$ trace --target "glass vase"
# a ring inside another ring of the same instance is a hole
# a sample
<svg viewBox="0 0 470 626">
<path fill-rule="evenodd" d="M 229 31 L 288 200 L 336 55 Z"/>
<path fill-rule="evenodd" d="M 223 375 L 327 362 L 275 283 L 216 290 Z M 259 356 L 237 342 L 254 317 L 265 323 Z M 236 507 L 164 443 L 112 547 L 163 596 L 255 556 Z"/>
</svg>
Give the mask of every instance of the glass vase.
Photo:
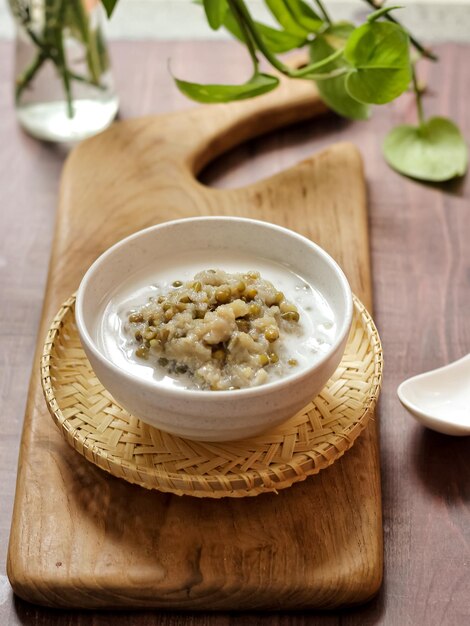
<svg viewBox="0 0 470 626">
<path fill-rule="evenodd" d="M 107 47 L 103 32 L 103 14 L 101 4 L 96 0 L 9 0 L 17 28 L 15 64 L 15 100 L 18 120 L 25 130 L 37 138 L 58 142 L 78 141 L 100 132 L 112 122 L 118 110 L 118 101 L 114 88 Z"/>
</svg>

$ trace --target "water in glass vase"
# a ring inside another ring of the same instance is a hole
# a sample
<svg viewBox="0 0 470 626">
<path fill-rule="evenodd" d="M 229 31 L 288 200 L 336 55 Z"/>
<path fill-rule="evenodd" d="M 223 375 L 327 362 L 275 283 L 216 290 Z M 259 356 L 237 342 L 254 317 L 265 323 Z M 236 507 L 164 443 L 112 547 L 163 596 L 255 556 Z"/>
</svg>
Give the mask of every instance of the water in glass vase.
<svg viewBox="0 0 470 626">
<path fill-rule="evenodd" d="M 32 135 L 42 139 L 59 142 L 77 141 L 98 133 L 111 123 L 118 111 L 118 100 L 114 90 L 107 50 L 101 27 L 101 7 L 93 0 L 32 1 L 22 0 L 9 0 L 17 23 L 16 58 L 16 78 L 15 89 L 17 116 L 22 126 Z"/>
</svg>

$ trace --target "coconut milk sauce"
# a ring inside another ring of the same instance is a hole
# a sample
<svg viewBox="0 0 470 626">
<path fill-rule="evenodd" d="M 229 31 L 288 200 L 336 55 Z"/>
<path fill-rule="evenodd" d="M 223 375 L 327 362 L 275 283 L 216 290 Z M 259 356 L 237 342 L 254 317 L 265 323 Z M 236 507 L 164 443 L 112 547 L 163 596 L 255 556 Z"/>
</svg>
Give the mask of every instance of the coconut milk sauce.
<svg viewBox="0 0 470 626">
<path fill-rule="evenodd" d="M 317 289 L 287 267 L 266 259 L 233 253 L 227 254 L 223 251 L 188 253 L 177 260 L 173 258 L 146 269 L 124 281 L 103 307 L 94 330 L 95 340 L 99 348 L 110 361 L 133 375 L 150 380 L 156 380 L 167 386 L 194 387 L 185 375 L 173 377 L 149 359 L 145 361 L 135 357 L 135 343 L 127 331 L 130 312 L 146 303 L 148 299 L 169 291 L 171 285 L 175 280 L 188 281 L 198 272 L 209 268 L 220 269 L 233 273 L 246 272 L 252 270 L 260 271 L 261 277 L 269 281 L 299 308 L 300 319 L 297 332 L 282 333 L 277 350 L 281 361 L 296 359 L 299 365 L 285 369 L 273 366 L 269 382 L 294 374 L 310 366 L 324 354 L 335 339 L 337 327 L 333 312 L 324 297 Z"/>
</svg>

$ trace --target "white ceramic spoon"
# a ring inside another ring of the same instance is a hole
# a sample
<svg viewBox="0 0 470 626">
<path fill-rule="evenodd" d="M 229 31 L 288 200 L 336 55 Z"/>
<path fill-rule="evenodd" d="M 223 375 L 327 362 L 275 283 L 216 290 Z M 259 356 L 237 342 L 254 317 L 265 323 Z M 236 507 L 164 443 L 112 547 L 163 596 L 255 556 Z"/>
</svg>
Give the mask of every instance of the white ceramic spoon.
<svg viewBox="0 0 470 626">
<path fill-rule="evenodd" d="M 406 380 L 398 387 L 397 391 L 400 401 L 417 420 L 425 426 L 433 430 L 450 435 L 463 436 L 470 435 L 470 353 L 464 357 L 448 365 L 413 377 Z"/>
</svg>

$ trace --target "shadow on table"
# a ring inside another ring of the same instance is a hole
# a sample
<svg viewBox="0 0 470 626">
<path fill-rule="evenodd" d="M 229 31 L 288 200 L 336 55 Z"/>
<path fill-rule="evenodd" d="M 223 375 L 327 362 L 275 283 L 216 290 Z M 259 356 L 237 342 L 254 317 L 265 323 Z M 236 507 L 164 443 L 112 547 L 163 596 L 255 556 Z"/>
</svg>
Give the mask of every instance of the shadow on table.
<svg viewBox="0 0 470 626">
<path fill-rule="evenodd" d="M 350 626 L 362 626 L 366 623 L 370 626 L 381 623 L 384 611 L 384 587 L 381 592 L 367 604 L 338 611 L 328 612 L 313 611 L 287 612 L 257 612 L 205 613 L 162 611 L 85 611 L 52 609 L 33 605 L 14 596 L 14 607 L 18 622 L 24 626 L 184 626 L 337 626 L 346 623 Z"/>
<path fill-rule="evenodd" d="M 296 123 L 267 133 L 236 145 L 209 162 L 198 175 L 200 182 L 210 187 L 236 188 L 259 181 L 292 167 L 322 149 L 338 141 L 354 141 L 357 137 L 358 129 L 362 127 L 360 123 L 355 124 L 335 114 L 328 112 L 311 119 Z M 349 134 L 345 135 L 344 130 L 350 130 Z"/>
<path fill-rule="evenodd" d="M 423 181 L 415 179 L 410 179 L 425 187 L 439 191 L 449 195 L 462 198 L 465 197 L 466 191 L 466 185 L 468 177 L 467 173 L 461 176 L 442 182 L 437 182 Z"/>
<path fill-rule="evenodd" d="M 470 437 L 454 437 L 438 433 L 425 428 L 419 427 L 416 431 L 411 447 L 416 451 L 414 458 L 414 469 L 423 486 L 434 495 L 443 499 L 450 504 L 458 501 L 463 502 L 470 502 Z"/>
</svg>

